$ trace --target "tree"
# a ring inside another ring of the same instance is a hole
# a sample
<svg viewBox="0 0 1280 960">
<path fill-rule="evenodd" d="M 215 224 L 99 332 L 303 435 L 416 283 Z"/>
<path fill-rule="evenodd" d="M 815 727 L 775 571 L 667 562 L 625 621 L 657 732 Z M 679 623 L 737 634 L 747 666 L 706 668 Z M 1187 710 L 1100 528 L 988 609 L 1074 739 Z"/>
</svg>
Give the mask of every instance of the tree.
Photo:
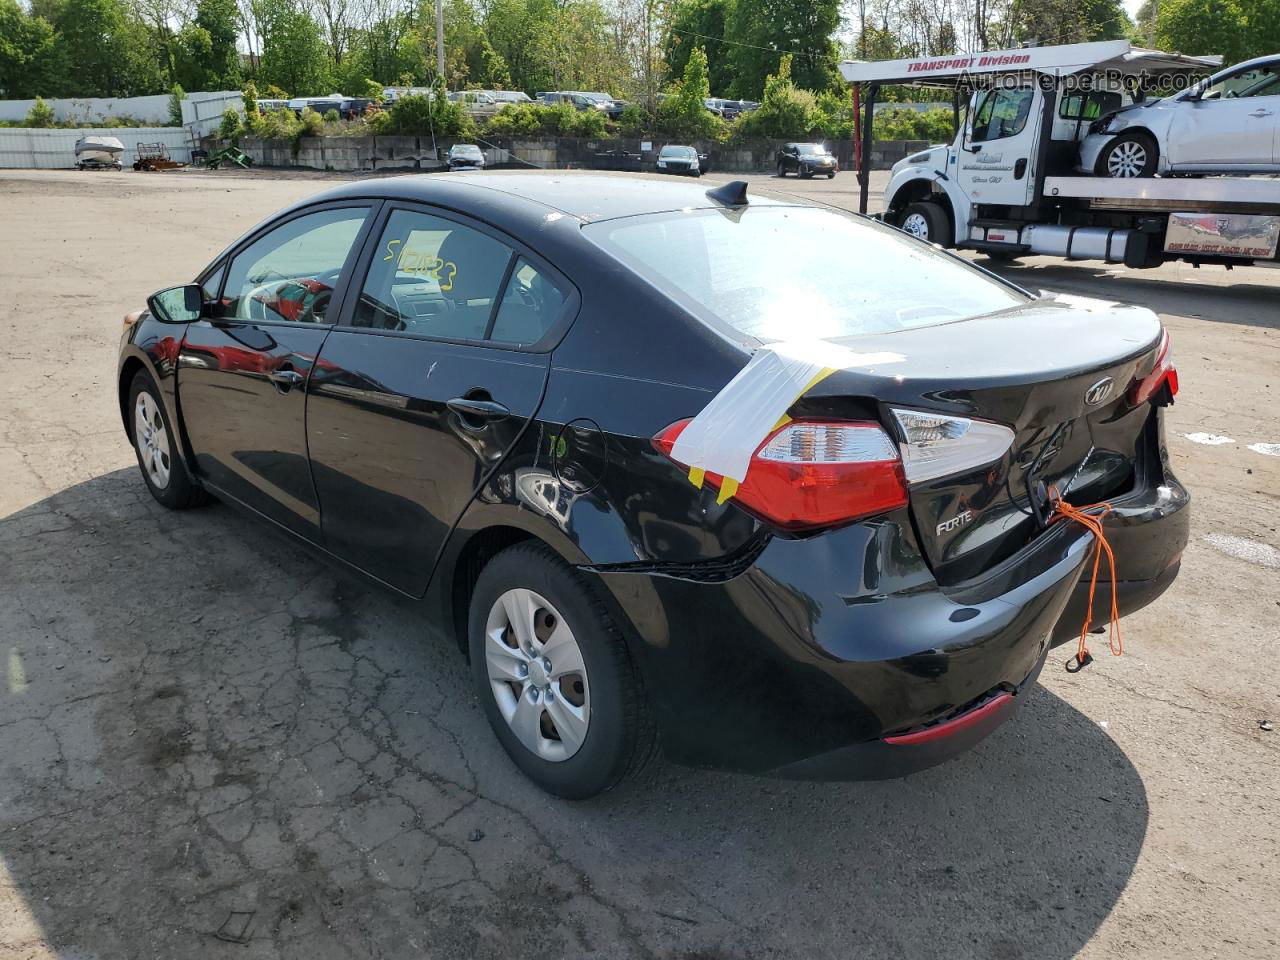
<svg viewBox="0 0 1280 960">
<path fill-rule="evenodd" d="M 676 5 L 669 23 L 663 53 L 668 77 L 673 79 L 681 76 L 691 53 L 695 48 L 702 48 L 707 58 L 709 86 L 714 95 L 723 96 L 728 91 L 733 79 L 733 66 L 730 45 L 724 42 L 727 22 L 734 0 L 683 0 Z"/>
<path fill-rule="evenodd" d="M 208 52 L 204 73 L 205 82 L 197 89 L 210 90 L 217 89 L 232 90 L 239 88 L 241 80 L 240 57 L 237 47 L 237 40 L 239 32 L 239 16 L 235 0 L 199 0 L 196 10 L 195 26 L 206 33 L 209 41 Z"/>
<path fill-rule="evenodd" d="M 811 90 L 829 89 L 840 84 L 835 68 L 836 49 L 832 38 L 840 22 L 840 0 L 757 0 L 735 4 L 727 23 L 726 38 L 733 42 L 734 92 L 739 97 L 758 99 L 767 78 L 778 71 L 783 54 L 792 56 L 792 79 L 796 86 Z"/>
<path fill-rule="evenodd" d="M 28 14 L 13 0 L 0 0 L 0 97 L 16 99 L 29 99 L 43 92 L 51 92 L 57 79 L 56 46 L 53 26 L 44 17 Z"/>
<path fill-rule="evenodd" d="M 791 78 L 792 57 L 783 54 L 776 72 L 766 79 L 760 108 L 739 117 L 733 132 L 738 136 L 777 139 L 788 139 L 805 137 L 818 128 L 824 119 L 818 107 L 816 98 L 812 92 L 797 87 Z"/>
<path fill-rule="evenodd" d="M 258 79 L 293 91 L 295 96 L 310 96 L 325 93 L 329 78 L 326 53 L 319 27 L 315 20 L 292 0 L 262 0 L 258 13 L 258 23 L 261 34 L 261 56 Z"/>
<path fill-rule="evenodd" d="M 701 47 L 695 47 L 688 56 L 681 81 L 672 88 L 671 94 L 659 105 L 657 113 L 660 127 L 672 136 L 682 139 L 707 139 L 723 132 L 723 121 L 706 109 L 705 100 L 710 94 L 707 57 Z"/>
<path fill-rule="evenodd" d="M 1161 0 L 1156 28 L 1156 39 L 1161 48 L 1175 50 L 1191 55 L 1219 53 L 1224 55 L 1227 65 L 1249 57 L 1251 38 L 1244 12 L 1237 0 Z"/>
<path fill-rule="evenodd" d="M 57 6 L 57 19 L 53 23 L 57 36 L 58 57 L 61 62 L 59 93 L 81 97 L 124 97 L 158 92 L 165 88 L 165 66 L 156 54 L 145 24 L 131 16 L 119 0 L 67 0 Z"/>
</svg>

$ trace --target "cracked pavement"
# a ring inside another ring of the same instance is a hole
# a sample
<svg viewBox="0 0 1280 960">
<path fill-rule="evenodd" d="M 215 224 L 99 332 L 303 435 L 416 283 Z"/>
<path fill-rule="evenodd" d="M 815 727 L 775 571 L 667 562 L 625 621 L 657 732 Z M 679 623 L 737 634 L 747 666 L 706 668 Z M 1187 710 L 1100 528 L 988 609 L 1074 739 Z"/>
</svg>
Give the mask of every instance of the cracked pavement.
<svg viewBox="0 0 1280 960">
<path fill-rule="evenodd" d="M 1279 743 L 1258 721 L 1280 719 L 1280 577 L 1273 568 L 1221 552 L 1204 538 L 1214 532 L 1276 547 L 1280 460 L 1247 448 L 1280 441 L 1280 291 L 1274 271 L 1167 268 L 1140 274 L 1034 258 L 1001 270 L 1024 286 L 1149 303 L 1170 326 L 1183 387 L 1168 423 L 1176 470 L 1196 496 L 1193 538 L 1173 592 L 1125 622 L 1125 657 L 1102 656 L 1079 678 L 1064 674 L 1060 648 L 1019 715 L 969 755 L 905 781 L 858 784 L 787 783 L 654 764 L 639 781 L 589 803 L 569 804 L 539 793 L 509 763 L 484 720 L 456 645 L 433 632 L 420 609 L 325 565 L 280 536 L 222 506 L 171 514 L 148 497 L 120 425 L 113 384 L 120 317 L 156 288 L 188 279 L 236 234 L 283 205 L 320 189 L 323 177 L 3 171 L 0 175 L 0 322 L 0 585 L 0 960 L 128 958 L 573 957 L 721 960 L 772 957 L 1274 957 L 1280 954 L 1280 832 L 1275 815 Z M 787 188 L 850 204 L 852 175 Z M 1195 430 L 1233 437 L 1233 443 L 1207 447 L 1184 438 Z"/>
</svg>

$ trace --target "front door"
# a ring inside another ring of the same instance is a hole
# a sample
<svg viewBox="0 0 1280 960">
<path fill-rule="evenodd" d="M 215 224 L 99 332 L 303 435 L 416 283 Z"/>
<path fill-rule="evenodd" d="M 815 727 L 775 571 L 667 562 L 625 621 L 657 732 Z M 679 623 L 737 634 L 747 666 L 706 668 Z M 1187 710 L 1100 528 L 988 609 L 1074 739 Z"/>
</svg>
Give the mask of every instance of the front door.
<svg viewBox="0 0 1280 960">
<path fill-rule="evenodd" d="M 184 422 L 200 476 L 217 490 L 309 539 L 319 539 L 319 509 L 307 459 L 305 425 L 308 382 L 331 326 L 330 308 L 337 306 L 345 267 L 351 262 L 370 209 L 369 205 L 328 207 L 300 215 L 267 230 L 233 254 L 227 266 L 220 297 L 210 311 L 212 315 L 189 326 L 179 352 L 177 386 Z"/>
<path fill-rule="evenodd" d="M 439 550 L 469 501 L 538 410 L 549 369 L 548 341 L 572 313 L 577 298 L 569 284 L 533 254 L 475 224 L 417 205 L 390 208 L 364 257 L 368 271 L 342 322 L 327 339 L 311 380 L 307 430 L 312 468 L 321 507 L 324 543 L 331 552 L 408 594 L 423 594 Z"/>
<path fill-rule="evenodd" d="M 1030 202 L 1034 191 L 1035 167 L 1040 126 L 1039 93 L 1033 86 L 1019 88 L 982 90 L 973 95 L 958 160 L 960 188 L 974 204 L 1023 206 Z"/>
<path fill-rule="evenodd" d="M 1268 168 L 1276 162 L 1277 125 L 1280 120 L 1280 65 L 1264 65 L 1221 77 L 1208 85 L 1198 99 L 1185 99 L 1176 103 L 1168 139 L 1169 162 L 1175 168 L 1203 168 L 1216 169 Z"/>
</svg>

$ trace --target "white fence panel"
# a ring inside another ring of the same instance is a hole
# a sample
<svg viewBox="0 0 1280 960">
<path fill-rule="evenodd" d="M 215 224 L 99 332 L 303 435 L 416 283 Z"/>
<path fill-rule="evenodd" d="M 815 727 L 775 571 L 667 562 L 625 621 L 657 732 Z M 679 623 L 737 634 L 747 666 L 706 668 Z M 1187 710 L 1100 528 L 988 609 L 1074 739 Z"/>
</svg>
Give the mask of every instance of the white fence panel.
<svg viewBox="0 0 1280 960">
<path fill-rule="evenodd" d="M 228 109 L 233 109 L 242 114 L 244 110 L 241 95 L 238 91 L 209 93 L 193 93 L 181 102 L 183 125 L 198 138 L 210 135 L 216 131 L 221 123 L 222 114 Z"/>
<path fill-rule="evenodd" d="M 88 127 L 79 129 L 0 128 L 0 168 L 25 168 L 64 169 L 74 167 L 76 160 L 74 150 L 76 142 L 87 133 L 117 137 L 126 148 L 120 159 L 127 167 L 137 159 L 137 144 L 142 143 L 163 143 L 168 150 L 172 160 L 189 163 L 193 144 L 190 133 L 184 128 L 167 127 L 151 128 L 99 128 Z"/>
<path fill-rule="evenodd" d="M 52 108 L 57 121 L 79 123 L 88 126 L 101 122 L 108 116 L 127 117 L 144 122 L 159 125 L 168 123 L 170 99 L 168 93 L 130 98 L 62 98 L 46 99 L 45 103 Z M 211 117 L 215 109 L 218 116 L 229 106 L 240 109 L 240 91 L 190 92 L 183 102 L 183 123 L 193 122 L 187 118 L 187 102 L 191 101 L 194 118 L 199 120 Z M 33 100 L 0 100 L 0 121 L 22 121 L 36 101 Z"/>
</svg>

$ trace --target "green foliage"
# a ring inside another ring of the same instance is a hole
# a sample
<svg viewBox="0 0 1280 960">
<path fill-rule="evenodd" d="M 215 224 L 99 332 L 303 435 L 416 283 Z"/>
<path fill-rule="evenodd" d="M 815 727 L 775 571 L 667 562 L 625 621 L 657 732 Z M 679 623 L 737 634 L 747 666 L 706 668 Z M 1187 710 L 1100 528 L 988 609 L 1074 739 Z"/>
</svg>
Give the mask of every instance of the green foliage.
<svg viewBox="0 0 1280 960">
<path fill-rule="evenodd" d="M 507 137 L 559 136 L 589 138 L 602 138 L 608 133 L 608 125 L 604 114 L 595 110 L 579 111 L 567 104 L 550 105 L 534 104 L 510 104 L 503 107 L 489 122 L 486 131 L 489 135 Z"/>
<path fill-rule="evenodd" d="M 708 60 L 708 78 L 711 95 L 726 96 L 733 81 L 732 46 L 723 42 L 729 13 L 735 0 L 680 0 L 674 7 L 663 47 L 667 78 L 674 80 L 682 76 L 690 55 L 695 48 L 703 48 Z"/>
<path fill-rule="evenodd" d="M 317 137 L 323 135 L 325 118 L 321 114 L 309 107 L 305 107 L 302 111 L 299 120 L 299 127 L 298 136 Z"/>
<path fill-rule="evenodd" d="M 340 122 L 341 118 L 338 111 L 333 108 L 331 108 L 323 114 L 323 122 L 326 124 L 335 124 Z"/>
<path fill-rule="evenodd" d="M 57 6 L 53 24 L 56 34 L 57 59 L 59 63 L 56 87 L 47 92 L 74 97 L 124 97 L 158 92 L 166 88 L 161 58 L 155 55 L 149 30 L 141 21 L 134 18 L 122 0 L 64 0 Z"/>
<path fill-rule="evenodd" d="M 708 64 L 706 55 L 701 47 L 695 47 L 688 56 L 681 81 L 673 87 L 670 93 L 657 107 L 655 130 L 671 137 L 684 140 L 701 140 L 719 138 L 725 135 L 726 129 L 722 119 L 708 110 L 704 102 L 709 95 Z"/>
<path fill-rule="evenodd" d="M 365 78 L 362 83 L 354 88 L 353 96 L 361 97 L 370 99 L 380 104 L 384 98 L 384 85 L 371 79 Z"/>
<path fill-rule="evenodd" d="M 840 23 L 840 0 L 742 0 L 731 7 L 726 26 L 726 39 L 732 43 L 734 76 L 732 86 L 733 96 L 758 100 L 768 77 L 778 73 L 783 55 L 779 51 L 791 51 L 795 54 L 791 74 L 797 86 L 809 90 L 836 88 L 841 84 L 835 66 L 837 59 L 833 38 Z"/>
<path fill-rule="evenodd" d="M 819 108 L 816 96 L 810 91 L 797 87 L 790 77 L 791 57 L 785 54 L 780 61 L 777 73 L 769 76 L 765 83 L 761 105 L 757 110 L 741 115 L 734 123 L 733 136 L 743 138 L 774 139 L 798 139 L 820 132 L 824 117 Z"/>
<path fill-rule="evenodd" d="M 285 108 L 280 108 L 255 116 L 251 114 L 252 121 L 250 125 L 253 135 L 266 139 L 281 139 L 294 140 L 300 135 L 302 127 L 300 121 L 292 111 Z"/>
<path fill-rule="evenodd" d="M 28 99 L 42 92 L 49 92 L 56 87 L 57 57 L 54 28 L 45 18 L 29 14 L 18 5 L 17 0 L 0 0 L 0 98 Z"/>
<path fill-rule="evenodd" d="M 24 125 L 28 127 L 47 128 L 55 126 L 55 117 L 54 110 L 41 98 L 37 97 L 34 104 L 27 113 Z"/>
<path fill-rule="evenodd" d="M 299 96 L 320 95 L 329 85 L 329 68 L 326 48 L 317 23 L 310 14 L 290 0 L 259 0 L 259 29 L 263 40 L 258 80 L 296 91 Z"/>
<path fill-rule="evenodd" d="M 169 120 L 169 125 L 174 126 L 181 126 L 183 122 L 181 103 L 186 98 L 186 94 L 181 85 L 176 83 L 171 87 L 168 106 Z"/>
<path fill-rule="evenodd" d="M 1254 56 L 1254 41 L 1244 9 L 1238 0 L 1161 0 L 1155 38 L 1159 46 L 1192 55 L 1219 53 L 1224 55 L 1224 63 L 1228 64 Z M 1274 14 L 1280 17 L 1280 9 Z"/>
<path fill-rule="evenodd" d="M 955 134 L 952 110 L 934 108 L 925 112 L 904 108 L 888 108 L 876 112 L 874 130 L 877 140 L 922 140 L 934 144 L 950 142 Z"/>
<path fill-rule="evenodd" d="M 239 112 L 232 108 L 228 108 L 223 112 L 218 134 L 219 139 L 226 140 L 238 145 L 239 139 L 245 128 Z"/>
<path fill-rule="evenodd" d="M 461 105 L 448 100 L 441 82 L 427 96 L 420 95 L 398 98 L 389 110 L 381 111 L 369 122 L 375 133 L 394 135 L 434 135 L 438 137 L 466 138 L 475 135 L 475 123 Z"/>
</svg>

